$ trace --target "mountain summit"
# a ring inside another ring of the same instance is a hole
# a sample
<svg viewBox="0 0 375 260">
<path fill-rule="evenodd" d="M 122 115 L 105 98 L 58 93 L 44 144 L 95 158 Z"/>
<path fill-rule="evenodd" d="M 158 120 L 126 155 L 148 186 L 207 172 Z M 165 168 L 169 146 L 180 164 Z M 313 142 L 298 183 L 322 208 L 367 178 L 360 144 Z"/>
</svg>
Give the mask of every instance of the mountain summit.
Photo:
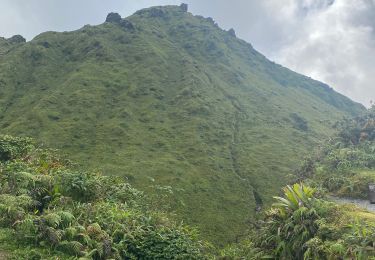
<svg viewBox="0 0 375 260">
<path fill-rule="evenodd" d="M 19 36 L 15 41 L 0 38 L 0 116 L 1 132 L 32 137 L 48 146 L 60 149 L 76 161 L 101 170 L 106 174 L 122 175 L 140 189 L 148 190 L 155 186 L 161 189 L 171 186 L 173 204 L 179 216 L 191 224 L 197 225 L 204 236 L 219 244 L 234 240 L 246 227 L 247 220 L 252 218 L 288 180 L 288 176 L 298 163 L 319 141 L 333 133 L 332 124 L 343 117 L 357 115 L 365 108 L 336 92 L 328 86 L 269 61 L 246 42 L 237 38 L 233 30 L 226 31 L 219 28 L 212 18 L 194 16 L 187 11 L 187 5 L 145 8 L 124 19 L 112 12 L 103 24 L 96 26 L 87 25 L 74 32 L 46 32 L 25 43 Z"/>
</svg>

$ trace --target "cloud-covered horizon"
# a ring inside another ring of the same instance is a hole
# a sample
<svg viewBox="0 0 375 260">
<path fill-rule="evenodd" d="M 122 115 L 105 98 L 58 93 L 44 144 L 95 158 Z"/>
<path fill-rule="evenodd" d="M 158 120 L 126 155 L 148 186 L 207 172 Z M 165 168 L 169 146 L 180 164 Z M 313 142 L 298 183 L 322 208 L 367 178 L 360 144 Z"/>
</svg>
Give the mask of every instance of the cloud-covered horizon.
<svg viewBox="0 0 375 260">
<path fill-rule="evenodd" d="M 0 0 L 0 36 L 9 37 L 15 34 L 21 34 L 29 40 L 38 34 L 47 31 L 66 31 L 78 29 L 86 24 L 99 24 L 103 22 L 107 13 L 114 11 L 118 12 L 124 17 L 130 15 L 139 9 L 155 5 L 178 4 L 182 2 L 188 2 L 191 13 L 212 17 L 225 29 L 234 28 L 238 36 L 252 44 L 256 49 L 272 60 L 298 72 L 327 83 L 337 91 L 364 105 L 369 106 L 371 100 L 375 100 L 375 87 L 372 82 L 375 72 L 375 0 L 257 0 L 235 0 L 231 1 L 223 0 L 119 0 L 64 0 Z"/>
</svg>

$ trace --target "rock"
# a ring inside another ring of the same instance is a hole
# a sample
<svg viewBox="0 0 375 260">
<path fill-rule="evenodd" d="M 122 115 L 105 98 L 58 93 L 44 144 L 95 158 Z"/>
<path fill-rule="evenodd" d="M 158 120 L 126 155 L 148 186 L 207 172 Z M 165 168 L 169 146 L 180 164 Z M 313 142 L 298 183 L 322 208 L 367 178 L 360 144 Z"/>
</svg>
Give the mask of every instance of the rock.
<svg viewBox="0 0 375 260">
<path fill-rule="evenodd" d="M 150 12 L 150 16 L 153 17 L 164 17 L 165 15 L 163 10 L 157 8 L 153 8 L 148 12 Z"/>
<path fill-rule="evenodd" d="M 142 16 L 149 17 L 166 17 L 167 15 L 167 14 L 162 8 L 158 7 L 153 7 L 151 8 L 145 9 L 137 11 L 135 14 Z"/>
<path fill-rule="evenodd" d="M 13 36 L 7 40 L 11 43 L 22 43 L 26 42 L 26 40 L 23 36 L 19 35 L 15 35 Z"/>
<path fill-rule="evenodd" d="M 122 19 L 120 15 L 117 13 L 112 13 L 114 12 L 107 14 L 106 22 L 107 22 L 120 25 L 121 27 L 126 29 L 129 30 L 135 30 L 135 28 L 133 24 L 129 21 L 125 19 Z"/>
<path fill-rule="evenodd" d="M 121 22 L 122 19 L 121 16 L 117 13 L 112 12 L 108 14 L 106 20 L 106 22 L 113 23 L 117 23 Z"/>
<path fill-rule="evenodd" d="M 236 37 L 236 34 L 234 29 L 232 28 L 228 30 L 228 32 L 231 36 Z"/>
<path fill-rule="evenodd" d="M 43 47 L 47 48 L 51 47 L 50 46 L 49 42 L 45 41 L 41 43 L 40 43 Z"/>
<path fill-rule="evenodd" d="M 120 26 L 124 28 L 129 30 L 134 31 L 135 29 L 134 25 L 129 21 L 128 20 L 122 19 L 119 23 Z"/>
<path fill-rule="evenodd" d="M 187 12 L 188 10 L 188 4 L 184 3 L 183 2 L 180 6 L 180 7 L 183 12 Z"/>
<path fill-rule="evenodd" d="M 213 18 L 211 17 L 207 17 L 206 20 L 210 23 L 215 24 L 215 22 Z"/>
</svg>

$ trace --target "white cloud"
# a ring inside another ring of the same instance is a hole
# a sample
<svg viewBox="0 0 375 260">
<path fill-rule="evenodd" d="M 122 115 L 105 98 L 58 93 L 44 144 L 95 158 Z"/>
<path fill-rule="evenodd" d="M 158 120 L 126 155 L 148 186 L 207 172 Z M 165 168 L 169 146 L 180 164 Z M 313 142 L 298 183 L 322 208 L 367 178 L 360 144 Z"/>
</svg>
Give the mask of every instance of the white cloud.
<svg viewBox="0 0 375 260">
<path fill-rule="evenodd" d="M 273 6 L 269 5 L 272 1 L 268 2 L 267 8 L 278 15 L 277 19 L 289 21 L 287 41 L 274 52 L 271 58 L 292 69 L 327 83 L 340 92 L 368 106 L 370 101 L 375 99 L 375 86 L 372 81 L 375 74 L 375 39 L 373 18 L 375 14 L 374 1 L 364 0 L 352 0 L 320 1 L 314 2 L 310 0 L 301 1 L 293 0 L 294 4 L 290 5 L 288 11 L 279 12 L 276 2 Z"/>
</svg>

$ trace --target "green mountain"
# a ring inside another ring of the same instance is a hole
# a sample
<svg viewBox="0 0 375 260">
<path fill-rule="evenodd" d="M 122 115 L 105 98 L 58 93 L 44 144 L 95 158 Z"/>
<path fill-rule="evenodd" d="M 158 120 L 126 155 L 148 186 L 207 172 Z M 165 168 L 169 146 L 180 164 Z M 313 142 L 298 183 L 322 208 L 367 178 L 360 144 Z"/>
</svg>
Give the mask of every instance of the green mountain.
<svg viewBox="0 0 375 260">
<path fill-rule="evenodd" d="M 74 32 L 45 32 L 27 43 L 19 36 L 0 40 L 0 118 L 1 132 L 22 136 L 29 136 L 48 146 L 60 149 L 76 161 L 101 170 L 106 174 L 125 176 L 136 187 L 146 191 L 154 187 L 172 186 L 171 202 L 178 215 L 190 224 L 199 226 L 203 236 L 218 244 L 235 240 L 260 208 L 271 203 L 272 195 L 277 193 L 304 156 L 320 141 L 334 132 L 332 124 L 341 118 L 362 113 L 364 107 L 339 94 L 326 85 L 289 70 L 268 60 L 248 43 L 236 37 L 234 30 L 223 31 L 212 19 L 191 15 L 184 5 L 144 9 L 125 19 L 116 14 L 110 14 L 105 23 L 97 26 L 86 26 Z"/>
</svg>

